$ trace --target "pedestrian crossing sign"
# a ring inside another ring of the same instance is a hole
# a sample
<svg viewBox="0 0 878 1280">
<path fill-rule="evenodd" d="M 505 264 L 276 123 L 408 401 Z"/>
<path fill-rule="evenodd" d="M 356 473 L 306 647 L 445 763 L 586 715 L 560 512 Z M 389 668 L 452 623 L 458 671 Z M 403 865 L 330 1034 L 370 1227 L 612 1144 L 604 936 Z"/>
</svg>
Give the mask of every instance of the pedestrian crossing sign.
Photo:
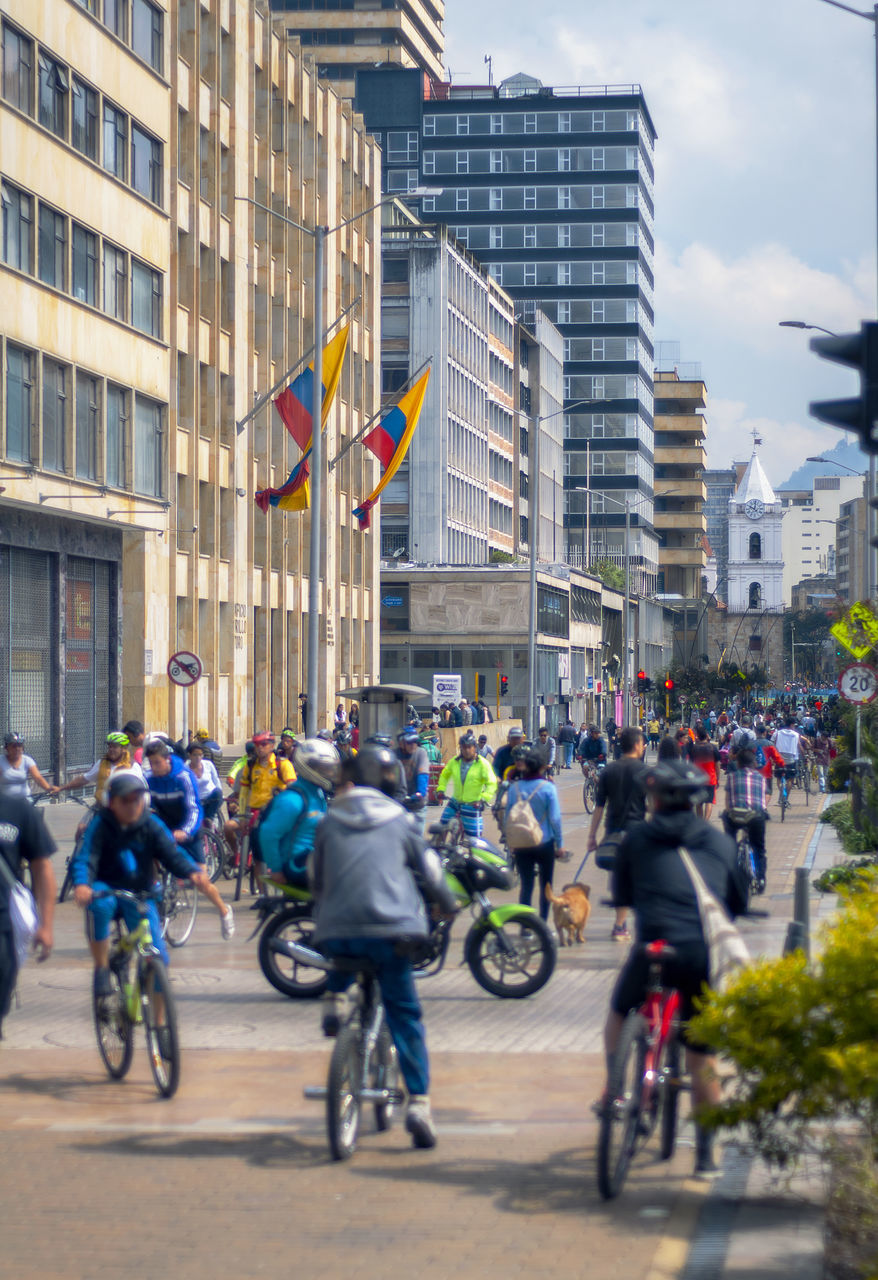
<svg viewBox="0 0 878 1280">
<path fill-rule="evenodd" d="M 842 619 L 830 628 L 831 634 L 858 659 L 863 659 L 878 643 L 878 619 L 868 606 L 860 601 L 851 607 Z"/>
</svg>

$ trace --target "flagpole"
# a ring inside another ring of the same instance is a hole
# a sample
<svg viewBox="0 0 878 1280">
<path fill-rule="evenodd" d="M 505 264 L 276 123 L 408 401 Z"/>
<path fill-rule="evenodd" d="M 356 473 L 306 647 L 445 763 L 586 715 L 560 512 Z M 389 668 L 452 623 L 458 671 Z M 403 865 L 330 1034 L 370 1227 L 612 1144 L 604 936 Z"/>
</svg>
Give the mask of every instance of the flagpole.
<svg viewBox="0 0 878 1280">
<path fill-rule="evenodd" d="M 314 349 L 313 344 L 289 370 L 285 372 L 278 381 L 271 389 L 258 399 L 253 408 L 236 423 L 236 428 L 239 433 L 250 419 L 254 417 L 264 406 L 292 377 L 313 355 Z M 345 318 L 361 301 L 362 295 L 358 295 L 352 302 L 324 332 L 324 343 Z"/>
<path fill-rule="evenodd" d="M 392 400 L 380 408 L 355 435 L 349 442 L 328 464 L 328 470 L 332 471 L 338 463 L 355 444 L 359 442 L 377 420 L 392 406 L 394 399 L 396 402 L 410 389 L 425 370 L 431 366 L 433 357 L 429 357 L 397 390 Z"/>
<path fill-rule="evenodd" d="M 319 700 L 319 620 L 321 557 L 323 522 L 323 501 L 326 476 L 323 446 L 322 415 L 323 387 L 323 343 L 317 340 L 323 329 L 325 278 L 325 240 L 327 228 L 321 224 L 314 228 L 314 322 L 315 344 L 313 364 L 311 457 L 311 499 L 308 610 L 307 695 L 308 700 L 306 721 L 308 737 L 316 737 Z"/>
</svg>

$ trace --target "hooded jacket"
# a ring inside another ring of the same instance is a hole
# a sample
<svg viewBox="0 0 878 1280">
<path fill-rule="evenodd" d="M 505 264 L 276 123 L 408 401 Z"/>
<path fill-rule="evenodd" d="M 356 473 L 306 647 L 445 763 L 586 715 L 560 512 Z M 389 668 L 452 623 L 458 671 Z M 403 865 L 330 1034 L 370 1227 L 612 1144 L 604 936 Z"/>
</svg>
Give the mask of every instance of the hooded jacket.
<svg viewBox="0 0 878 1280">
<path fill-rule="evenodd" d="M 196 836 L 201 827 L 202 815 L 195 779 L 182 760 L 175 755 L 171 755 L 171 771 L 162 777 L 150 772 L 146 776 L 153 810 L 170 831 L 179 830 L 185 832 L 188 842 Z"/>
<path fill-rule="evenodd" d="M 456 902 L 446 886 L 438 858 L 417 833 L 408 816 L 397 803 L 373 788 L 355 787 L 335 799 L 317 830 L 308 870 L 317 902 L 314 941 L 333 939 L 426 937 L 429 930 L 423 897 L 438 904 L 443 911 L 455 912 Z"/>
<path fill-rule="evenodd" d="M 123 829 L 110 809 L 102 809 L 94 816 L 86 829 L 72 862 L 71 871 L 73 886 L 90 885 L 99 880 L 112 888 L 123 888 L 133 892 L 147 892 L 156 880 L 154 865 L 156 859 L 182 879 L 188 879 L 194 870 L 191 860 L 179 850 L 164 824 L 146 808 L 138 821 Z"/>
<path fill-rule="evenodd" d="M 327 796 L 325 790 L 300 775 L 288 789 L 276 793 L 260 821 L 258 843 L 260 856 L 272 872 L 280 871 L 286 862 L 298 871 L 304 871 L 308 853 L 313 848 L 315 832 L 327 809 Z"/>
</svg>

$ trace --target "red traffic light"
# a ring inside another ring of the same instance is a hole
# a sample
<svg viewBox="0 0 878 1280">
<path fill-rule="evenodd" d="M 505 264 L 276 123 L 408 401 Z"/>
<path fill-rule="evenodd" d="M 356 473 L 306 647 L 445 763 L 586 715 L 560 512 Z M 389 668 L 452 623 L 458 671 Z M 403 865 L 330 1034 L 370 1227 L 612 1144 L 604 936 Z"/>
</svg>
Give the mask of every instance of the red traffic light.
<svg viewBox="0 0 878 1280">
<path fill-rule="evenodd" d="M 665 689 L 669 691 L 673 690 L 674 686 L 674 681 L 669 678 L 664 681 L 664 685 Z"/>
<path fill-rule="evenodd" d="M 638 680 L 645 680 L 646 676 L 645 671 L 641 670 L 637 674 Z"/>
</svg>

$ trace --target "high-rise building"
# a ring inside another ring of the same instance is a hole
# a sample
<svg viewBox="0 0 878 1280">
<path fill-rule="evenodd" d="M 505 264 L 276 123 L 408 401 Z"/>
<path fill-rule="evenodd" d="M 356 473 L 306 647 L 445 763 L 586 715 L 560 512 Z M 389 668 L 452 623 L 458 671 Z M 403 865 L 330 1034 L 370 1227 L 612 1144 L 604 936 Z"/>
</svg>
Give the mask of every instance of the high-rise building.
<svg viewBox="0 0 878 1280">
<path fill-rule="evenodd" d="M 133 716 L 180 735 L 185 696 L 190 728 L 203 723 L 222 742 L 241 741 L 258 726 L 289 720 L 304 684 L 310 515 L 262 514 L 253 503 L 255 489 L 284 482 L 298 454 L 270 404 L 239 431 L 236 424 L 313 343 L 313 240 L 238 199 L 245 194 L 303 225 L 343 223 L 378 199 L 379 155 L 351 111 L 307 68 L 297 48 L 273 31 L 265 0 L 243 5 L 141 0 L 108 5 L 8 0 L 2 16 L 0 331 L 0 720 L 23 733 L 41 767 L 61 773 L 92 761 L 108 729 Z M 377 677 L 377 540 L 357 529 L 351 508 L 374 487 L 378 464 L 357 448 L 331 473 L 323 519 L 326 534 L 319 711 L 324 714 L 338 688 Z M 350 353 L 326 433 L 330 456 L 360 429 L 378 403 L 378 215 L 373 213 L 327 238 L 328 322 L 352 301 Z M 179 648 L 199 654 L 205 676 L 184 695 L 168 682 L 167 659 Z"/>
<path fill-rule="evenodd" d="M 706 469 L 703 474 L 706 493 L 705 510 L 707 538 L 716 561 L 716 598 L 724 603 L 728 602 L 728 559 L 729 537 L 728 533 L 729 503 L 737 486 L 737 472 L 733 467 L 725 469 Z"/>
<path fill-rule="evenodd" d="M 785 489 L 777 491 L 785 511 L 783 531 L 783 597 L 786 604 L 791 605 L 793 586 L 803 580 L 822 575 L 836 576 L 836 535 L 842 504 L 863 496 L 864 480 L 861 475 L 828 474 L 814 477 L 810 488 L 801 490 Z"/>
<path fill-rule="evenodd" d="M 418 70 L 431 78 L 440 79 L 443 73 L 445 0 L 270 0 L 275 29 L 297 38 L 305 50 L 314 58 L 318 74 L 329 81 L 340 96 L 351 99 L 354 95 L 357 70 L 386 65 Z"/>
<path fill-rule="evenodd" d="M 630 510 L 632 579 L 643 593 L 656 590 L 659 546 L 653 523 L 653 155 L 655 132 L 641 89 L 619 92 L 603 88 L 553 89 L 524 74 L 484 88 L 428 82 L 416 75 L 391 69 L 359 71 L 355 104 L 384 151 L 386 190 L 403 193 L 428 183 L 440 192 L 420 200 L 421 215 L 444 222 L 512 296 L 526 325 L 541 309 L 563 336 L 568 555 L 576 560 L 586 524 L 591 534 L 590 562 L 605 558 L 621 565 L 624 555 L 626 497 Z"/>
<path fill-rule="evenodd" d="M 681 376 L 677 368 L 668 370 L 657 369 L 655 376 L 655 524 L 660 537 L 659 562 L 663 593 L 689 600 L 701 599 L 702 579 L 706 565 L 705 537 L 707 524 L 704 508 L 707 494 L 704 477 L 706 425 L 702 411 L 706 402 L 706 388 L 700 377 Z"/>
<path fill-rule="evenodd" d="M 839 596 L 849 605 L 868 598 L 867 567 L 866 498 L 861 496 L 841 503 L 836 527 L 836 577 Z"/>
</svg>

